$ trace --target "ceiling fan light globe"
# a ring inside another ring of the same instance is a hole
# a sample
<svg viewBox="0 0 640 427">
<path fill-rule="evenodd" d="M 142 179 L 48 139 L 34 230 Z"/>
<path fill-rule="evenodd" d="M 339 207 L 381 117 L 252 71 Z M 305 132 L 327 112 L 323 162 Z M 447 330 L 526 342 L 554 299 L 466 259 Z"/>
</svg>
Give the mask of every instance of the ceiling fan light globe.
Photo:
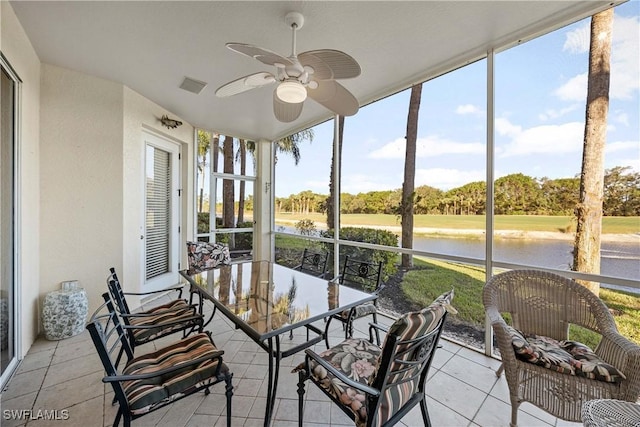
<svg viewBox="0 0 640 427">
<path fill-rule="evenodd" d="M 293 103 L 295 104 L 303 102 L 307 96 L 307 92 L 304 86 L 300 83 L 296 81 L 285 81 L 280 83 L 276 91 L 277 97 L 282 101 L 288 103 Z"/>
</svg>

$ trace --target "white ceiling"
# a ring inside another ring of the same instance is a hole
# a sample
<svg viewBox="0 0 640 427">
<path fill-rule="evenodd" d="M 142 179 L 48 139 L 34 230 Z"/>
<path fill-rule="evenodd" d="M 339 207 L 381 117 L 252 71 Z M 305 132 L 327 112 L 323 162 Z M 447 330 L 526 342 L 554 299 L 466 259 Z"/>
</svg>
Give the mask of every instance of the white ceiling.
<svg viewBox="0 0 640 427">
<path fill-rule="evenodd" d="M 305 22 L 297 37 L 298 52 L 319 49 L 335 49 L 344 51 L 356 59 L 362 67 L 361 77 L 339 81 L 355 95 L 361 106 L 422 81 L 483 57 L 489 49 L 501 50 L 591 15 L 621 1 L 566 1 L 284 1 L 157 1 L 125 2 L 105 1 L 11 1 L 12 6 L 42 62 L 72 69 L 121 83 L 152 100 L 195 126 L 246 139 L 276 139 L 330 118 L 333 114 L 310 99 L 306 101 L 301 117 L 291 123 L 279 123 L 272 114 L 272 85 L 226 98 L 216 98 L 214 91 L 228 81 L 259 71 L 271 71 L 269 67 L 225 48 L 226 41 L 253 44 L 289 56 L 291 48 L 291 31 L 284 22 L 284 15 L 291 10 L 304 13 Z M 208 82 L 208 86 L 198 95 L 179 89 L 185 76 Z"/>
</svg>

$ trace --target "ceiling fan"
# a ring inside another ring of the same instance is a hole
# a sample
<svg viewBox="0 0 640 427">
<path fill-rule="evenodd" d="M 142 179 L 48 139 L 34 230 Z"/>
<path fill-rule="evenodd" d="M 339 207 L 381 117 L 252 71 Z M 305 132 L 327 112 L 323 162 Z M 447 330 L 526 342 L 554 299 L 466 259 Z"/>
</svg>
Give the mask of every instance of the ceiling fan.
<svg viewBox="0 0 640 427">
<path fill-rule="evenodd" d="M 354 115 L 359 109 L 358 101 L 347 89 L 334 80 L 357 77 L 361 72 L 360 66 L 352 57 L 341 51 L 329 49 L 314 50 L 296 54 L 296 31 L 303 27 L 304 21 L 303 15 L 297 12 L 289 12 L 285 17 L 285 22 L 292 30 L 292 54 L 287 58 L 264 48 L 242 43 L 227 43 L 226 47 L 235 52 L 254 58 L 263 63 L 275 67 L 275 72 L 260 72 L 248 75 L 232 81 L 216 89 L 217 97 L 227 97 L 274 83 L 278 83 L 273 93 L 273 108 L 276 119 L 282 122 L 292 122 L 300 116 L 305 99 L 310 98 L 337 114 L 344 116 Z"/>
</svg>

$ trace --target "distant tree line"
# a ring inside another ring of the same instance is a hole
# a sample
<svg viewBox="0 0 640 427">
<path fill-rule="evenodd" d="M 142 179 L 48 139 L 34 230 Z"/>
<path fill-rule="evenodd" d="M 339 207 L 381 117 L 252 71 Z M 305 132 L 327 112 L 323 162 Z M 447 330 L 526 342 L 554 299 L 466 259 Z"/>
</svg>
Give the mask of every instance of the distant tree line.
<svg viewBox="0 0 640 427">
<path fill-rule="evenodd" d="M 580 177 L 555 179 L 535 178 L 519 173 L 505 176 L 496 180 L 494 200 L 495 214 L 506 215 L 572 215 L 579 200 Z M 446 191 L 427 186 L 416 187 L 414 193 L 414 214 L 465 215 L 481 215 L 486 213 L 485 199 L 486 185 L 484 181 L 477 181 Z M 605 170 L 603 212 L 605 216 L 640 216 L 640 173 L 635 172 L 629 167 L 616 167 Z M 340 213 L 351 214 L 393 214 L 398 215 L 402 196 L 402 189 L 384 191 L 376 191 L 355 194 L 341 193 Z M 327 196 L 307 190 L 284 198 L 276 198 L 276 208 L 277 212 L 308 213 L 326 213 Z"/>
</svg>

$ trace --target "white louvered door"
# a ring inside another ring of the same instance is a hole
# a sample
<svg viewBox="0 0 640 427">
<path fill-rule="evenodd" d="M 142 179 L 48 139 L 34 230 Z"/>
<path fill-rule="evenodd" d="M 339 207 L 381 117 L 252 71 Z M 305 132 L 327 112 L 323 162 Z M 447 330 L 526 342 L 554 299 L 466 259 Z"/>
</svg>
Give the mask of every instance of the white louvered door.
<svg viewBox="0 0 640 427">
<path fill-rule="evenodd" d="M 145 202 L 144 269 L 145 291 L 161 289 L 178 283 L 179 233 L 179 145 L 149 134 L 145 134 Z"/>
</svg>

